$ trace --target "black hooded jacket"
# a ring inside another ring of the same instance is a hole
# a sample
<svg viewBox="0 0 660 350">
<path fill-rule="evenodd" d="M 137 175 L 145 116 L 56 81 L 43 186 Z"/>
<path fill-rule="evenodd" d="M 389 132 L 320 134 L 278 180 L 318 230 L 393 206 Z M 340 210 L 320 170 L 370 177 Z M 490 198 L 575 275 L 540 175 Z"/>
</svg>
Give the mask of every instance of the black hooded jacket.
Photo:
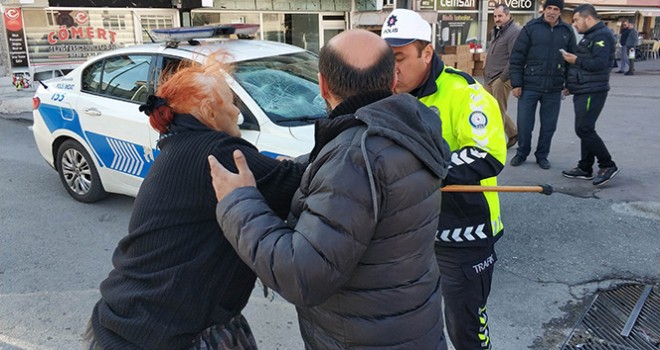
<svg viewBox="0 0 660 350">
<path fill-rule="evenodd" d="M 609 86 L 610 72 L 615 55 L 615 39 L 611 31 L 607 28 L 603 22 L 599 22 L 584 33 L 584 36 L 578 45 L 575 53 L 577 57 L 575 64 L 569 65 L 568 76 L 566 86 L 572 94 L 579 94 L 609 91 Z"/>
</svg>

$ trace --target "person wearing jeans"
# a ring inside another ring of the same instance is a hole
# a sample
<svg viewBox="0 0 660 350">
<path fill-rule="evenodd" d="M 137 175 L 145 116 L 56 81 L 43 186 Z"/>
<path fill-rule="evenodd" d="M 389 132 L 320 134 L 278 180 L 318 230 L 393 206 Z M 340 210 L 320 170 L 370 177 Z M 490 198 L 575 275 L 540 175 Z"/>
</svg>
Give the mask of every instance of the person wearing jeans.
<svg viewBox="0 0 660 350">
<path fill-rule="evenodd" d="M 566 63 L 562 57 L 560 50 L 571 52 L 575 50 L 576 41 L 573 29 L 569 25 L 562 21 L 560 15 L 564 5 L 563 0 L 547 0 L 544 5 L 542 17 L 532 20 L 525 25 L 518 36 L 510 57 L 510 73 L 512 89 L 512 94 L 519 99 L 517 120 L 518 130 L 518 148 L 516 154 L 509 163 L 513 166 L 520 166 L 531 152 L 532 133 L 535 121 L 536 107 L 540 101 L 540 118 L 541 130 L 535 155 L 537 164 L 543 169 L 548 169 L 552 166 L 548 158 L 552 138 L 556 129 L 561 101 L 561 95 L 564 88 L 566 72 Z"/>
<path fill-rule="evenodd" d="M 625 73 L 625 75 L 634 75 L 634 58 L 632 59 L 629 58 L 631 48 L 633 51 L 633 58 L 634 56 L 634 51 L 636 47 L 638 39 L 638 33 L 634 27 L 634 25 L 628 22 L 628 20 L 624 19 L 621 24 L 621 28 L 622 28 L 620 40 L 621 48 L 621 63 L 620 70 L 616 73 Z M 626 67 L 628 68 L 626 71 Z"/>
<path fill-rule="evenodd" d="M 550 151 L 551 141 L 557 126 L 562 95 L 562 91 L 546 93 L 524 88 L 518 102 L 518 147 L 517 154 L 523 154 L 527 155 L 531 152 L 532 134 L 535 124 L 535 114 L 537 106 L 540 102 L 540 129 L 537 147 L 534 155 L 539 162 L 539 166 L 543 167 L 539 160 L 547 159 Z M 533 117 L 521 123 L 521 116 L 531 116 Z"/>
</svg>

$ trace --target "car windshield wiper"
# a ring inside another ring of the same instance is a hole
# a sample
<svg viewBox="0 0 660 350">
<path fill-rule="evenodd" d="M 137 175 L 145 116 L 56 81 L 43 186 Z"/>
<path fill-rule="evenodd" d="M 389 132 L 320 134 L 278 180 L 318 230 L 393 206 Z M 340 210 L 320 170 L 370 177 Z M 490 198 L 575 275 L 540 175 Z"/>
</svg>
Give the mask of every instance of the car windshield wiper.
<svg viewBox="0 0 660 350">
<path fill-rule="evenodd" d="M 325 115 L 321 116 L 304 116 L 292 118 L 282 118 L 275 121 L 277 123 L 299 122 L 308 122 L 315 121 L 321 119 L 326 119 L 328 115 Z"/>
</svg>

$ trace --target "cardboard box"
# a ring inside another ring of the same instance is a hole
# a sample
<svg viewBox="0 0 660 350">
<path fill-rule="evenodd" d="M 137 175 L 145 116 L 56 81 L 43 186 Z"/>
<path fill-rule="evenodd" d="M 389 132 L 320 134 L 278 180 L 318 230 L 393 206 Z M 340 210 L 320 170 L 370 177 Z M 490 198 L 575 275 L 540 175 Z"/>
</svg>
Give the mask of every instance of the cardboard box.
<svg viewBox="0 0 660 350">
<path fill-rule="evenodd" d="M 479 77 L 483 76 L 484 74 L 484 73 L 483 69 L 479 69 L 475 68 L 472 72 L 472 76 Z"/>
<path fill-rule="evenodd" d="M 458 46 L 444 46 L 444 50 L 443 53 L 446 54 L 457 54 L 458 48 Z"/>
<path fill-rule="evenodd" d="M 486 60 L 486 53 L 474 53 L 473 56 L 473 61 L 478 62 L 480 61 L 483 62 Z"/>
<path fill-rule="evenodd" d="M 469 63 L 467 62 L 457 62 L 456 69 L 463 71 L 467 73 L 470 73 L 471 69 L 470 70 Z"/>
<path fill-rule="evenodd" d="M 460 53 L 458 54 L 457 55 L 457 62 L 473 62 L 472 59 L 472 54 L 468 53 Z"/>
<path fill-rule="evenodd" d="M 453 66 L 456 64 L 457 60 L 457 55 L 453 54 L 443 54 L 445 55 L 440 55 L 440 59 L 445 63 L 445 65 Z"/>
<path fill-rule="evenodd" d="M 470 50 L 470 46 L 468 45 L 459 45 L 457 49 L 457 54 L 461 55 L 462 54 L 471 55 Z M 471 56 L 469 60 L 473 60 Z"/>
</svg>

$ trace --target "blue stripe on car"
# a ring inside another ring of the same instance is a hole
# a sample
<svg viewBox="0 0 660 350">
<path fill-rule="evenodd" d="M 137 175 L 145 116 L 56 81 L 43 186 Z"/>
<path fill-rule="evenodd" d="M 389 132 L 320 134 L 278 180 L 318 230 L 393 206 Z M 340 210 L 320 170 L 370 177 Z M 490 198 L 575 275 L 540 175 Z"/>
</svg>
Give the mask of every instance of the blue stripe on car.
<svg viewBox="0 0 660 350">
<path fill-rule="evenodd" d="M 261 151 L 260 153 L 268 157 L 272 158 L 276 158 L 278 156 L 282 155 L 282 154 L 271 152 L 265 151 Z"/>
<path fill-rule="evenodd" d="M 153 161 L 159 152 L 145 147 L 141 145 L 110 137 L 90 132 L 85 132 L 92 147 L 101 159 L 101 162 L 108 168 L 124 173 L 144 178 Z"/>
<path fill-rule="evenodd" d="M 87 141 L 90 147 L 94 151 L 100 167 L 106 167 L 124 173 L 144 178 L 155 158 L 159 154 L 159 150 L 147 148 L 141 145 L 110 137 L 82 130 L 78 114 L 75 110 L 42 103 L 38 109 L 51 134 L 59 129 L 68 129 Z"/>
<path fill-rule="evenodd" d="M 49 130 L 52 133 L 59 129 L 67 129 L 82 137 L 84 137 L 80 123 L 78 114 L 75 110 L 42 103 L 39 106 L 38 110 Z"/>
</svg>

